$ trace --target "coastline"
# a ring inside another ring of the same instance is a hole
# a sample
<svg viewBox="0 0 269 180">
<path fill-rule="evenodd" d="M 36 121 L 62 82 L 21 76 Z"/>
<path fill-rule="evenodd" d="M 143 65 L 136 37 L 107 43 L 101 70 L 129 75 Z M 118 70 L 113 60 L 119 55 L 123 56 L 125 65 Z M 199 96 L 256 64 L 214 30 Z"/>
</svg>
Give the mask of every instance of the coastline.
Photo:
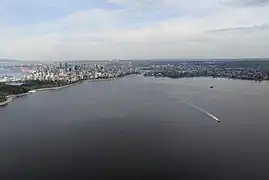
<svg viewBox="0 0 269 180">
<path fill-rule="evenodd" d="M 47 88 L 34 89 L 26 93 L 19 94 L 15 95 L 9 95 L 7 96 L 7 100 L 3 102 L 0 102 L 0 108 L 1 106 L 5 106 L 7 105 L 15 99 L 15 98 L 29 95 L 35 92 L 40 91 L 41 91 L 58 90 L 70 87 L 70 86 L 74 86 L 75 85 L 80 84 L 86 81 L 98 81 L 113 80 L 117 78 L 108 78 L 104 79 L 91 79 L 83 80 L 69 84 L 67 85 L 55 87 Z"/>
<path fill-rule="evenodd" d="M 34 89 L 33 91 L 43 91 L 54 90 L 58 90 L 70 87 L 70 86 L 74 86 L 75 85 L 80 84 L 87 81 L 93 82 L 96 81 L 96 82 L 99 81 L 107 81 L 117 79 L 115 78 L 107 78 L 105 79 L 91 79 L 83 80 L 69 84 L 67 85 L 55 87 L 47 88 Z"/>
<path fill-rule="evenodd" d="M 3 106 L 4 106 L 11 102 L 12 100 L 12 98 L 7 98 L 7 100 L 2 102 L 0 102 L 0 107 Z"/>
<path fill-rule="evenodd" d="M 4 106 L 13 101 L 13 99 L 24 96 L 30 95 L 32 93 L 28 92 L 26 93 L 24 93 L 15 95 L 11 95 L 7 96 L 7 100 L 3 102 L 0 102 L 0 106 Z"/>
<path fill-rule="evenodd" d="M 56 87 L 46 88 L 35 89 L 32 91 L 42 91 L 55 90 L 66 88 L 76 84 L 76 83 L 72 84 L 71 84 L 63 86 Z"/>
<path fill-rule="evenodd" d="M 77 82 L 75 83 L 74 83 L 63 86 L 48 88 L 35 89 L 26 93 L 19 94 L 13 95 L 9 95 L 7 96 L 7 100 L 3 102 L 0 102 L 0 106 L 4 106 L 7 105 L 14 100 L 14 99 L 19 97 L 31 95 L 32 93 L 37 91 L 41 91 L 56 90 L 66 88 L 77 84 L 82 82 Z"/>
<path fill-rule="evenodd" d="M 120 78 L 130 75 L 132 74 L 128 74 L 128 75 L 117 77 L 106 78 L 90 79 L 82 80 L 68 84 L 69 85 L 60 86 L 56 87 L 44 88 L 30 90 L 29 92 L 15 95 L 9 95 L 7 96 L 7 100 L 3 102 L 0 102 L 0 107 L 3 106 L 7 105 L 15 99 L 15 98 L 25 96 L 31 95 L 33 93 L 39 91 L 43 91 L 58 90 L 70 87 L 70 86 L 74 86 L 78 84 L 80 84 L 86 81 L 94 82 L 103 81 L 110 81 Z"/>
<path fill-rule="evenodd" d="M 188 78 L 206 78 L 221 79 L 237 80 L 249 81 L 260 82 L 269 82 L 269 79 L 254 79 L 240 78 L 234 77 L 236 78 L 230 77 L 221 77 L 205 76 L 179 76 L 181 77 L 177 76 L 173 77 L 167 76 L 160 76 L 146 75 L 142 75 L 145 77 L 161 78 L 177 79 Z"/>
</svg>

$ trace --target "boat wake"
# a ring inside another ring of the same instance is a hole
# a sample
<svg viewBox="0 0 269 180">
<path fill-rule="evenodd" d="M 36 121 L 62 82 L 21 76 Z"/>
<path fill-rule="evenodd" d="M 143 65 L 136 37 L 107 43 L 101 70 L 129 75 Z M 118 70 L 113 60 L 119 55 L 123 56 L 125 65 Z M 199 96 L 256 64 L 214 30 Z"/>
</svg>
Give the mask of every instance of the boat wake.
<svg viewBox="0 0 269 180">
<path fill-rule="evenodd" d="M 203 113 L 212 119 L 216 121 L 220 122 L 220 119 L 211 113 L 196 105 L 185 101 L 186 104 Z"/>
<path fill-rule="evenodd" d="M 193 94 L 189 96 L 189 97 L 185 99 L 180 99 L 180 97 L 178 103 L 184 103 L 189 106 L 197 110 L 206 115 L 212 119 L 216 121 L 220 122 L 220 119 L 211 113 L 200 107 L 188 101 L 196 94 Z"/>
<path fill-rule="evenodd" d="M 220 122 L 220 119 L 216 116 L 202 108 L 188 101 L 194 96 L 198 93 L 196 92 L 192 92 L 194 93 L 191 93 L 189 97 L 184 98 L 176 97 L 178 98 L 177 103 L 183 103 L 199 111 L 212 119 L 218 122 Z M 174 96 L 172 96 L 170 97 L 174 99 Z"/>
</svg>

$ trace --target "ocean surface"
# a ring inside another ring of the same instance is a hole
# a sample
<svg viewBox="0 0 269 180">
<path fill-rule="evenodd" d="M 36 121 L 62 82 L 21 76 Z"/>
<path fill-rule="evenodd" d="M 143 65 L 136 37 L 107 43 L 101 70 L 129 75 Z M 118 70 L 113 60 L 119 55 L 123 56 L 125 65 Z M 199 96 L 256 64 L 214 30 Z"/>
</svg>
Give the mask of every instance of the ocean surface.
<svg viewBox="0 0 269 180">
<path fill-rule="evenodd" d="M 146 78 L 139 76 L 129 76 L 120 79 L 99 81 L 91 81 L 56 91 L 37 92 L 27 97 L 20 98 L 15 100 L 7 106 L 0 108 L 0 180 L 35 179 L 126 179 L 157 179 L 238 180 L 269 179 L 269 83 L 236 80 L 203 78 L 186 79 Z M 214 85 L 213 90 L 208 87 Z"/>
</svg>

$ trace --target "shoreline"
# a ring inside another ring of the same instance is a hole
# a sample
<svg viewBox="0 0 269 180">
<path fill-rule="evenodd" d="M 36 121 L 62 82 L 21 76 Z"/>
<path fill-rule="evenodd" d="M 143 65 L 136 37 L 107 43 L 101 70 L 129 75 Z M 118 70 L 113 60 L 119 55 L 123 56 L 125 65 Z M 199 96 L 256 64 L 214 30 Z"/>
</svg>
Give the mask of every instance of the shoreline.
<svg viewBox="0 0 269 180">
<path fill-rule="evenodd" d="M 117 78 L 108 78 L 106 79 L 91 79 L 83 80 L 69 84 L 67 85 L 55 87 L 46 88 L 34 89 L 31 91 L 42 91 L 57 90 L 67 88 L 71 86 L 72 86 L 83 83 L 83 82 L 90 81 L 98 81 L 113 80 Z"/>
<path fill-rule="evenodd" d="M 161 76 L 148 76 L 142 75 L 145 77 L 160 78 L 176 79 L 191 78 L 206 78 L 221 79 L 236 80 L 248 81 L 259 82 L 269 82 L 269 79 L 259 79 L 261 80 L 257 79 L 258 80 L 252 79 L 236 78 L 228 77 L 221 77 L 205 76 L 195 76 L 191 77 L 187 76 L 177 77 Z"/>
<path fill-rule="evenodd" d="M 114 80 L 118 78 L 112 77 L 114 78 L 95 79 L 91 79 L 83 80 L 66 85 L 62 86 L 46 88 L 35 89 L 28 91 L 30 92 L 14 95 L 9 95 L 7 96 L 7 100 L 3 102 L 0 102 L 0 107 L 8 105 L 8 104 L 14 100 L 14 99 L 19 97 L 31 95 L 33 93 L 39 91 L 43 91 L 58 90 L 70 87 L 70 86 L 74 86 L 78 84 L 80 84 L 86 81 L 95 82 L 93 81 L 97 81 Z"/>
<path fill-rule="evenodd" d="M 91 79 L 83 80 L 66 85 L 62 86 L 46 88 L 35 89 L 28 91 L 30 92 L 14 95 L 8 95 L 6 101 L 0 102 L 0 107 L 8 105 L 11 102 L 15 99 L 19 97 L 31 95 L 33 93 L 39 91 L 48 91 L 52 90 L 53 91 L 62 89 L 67 88 L 71 86 L 76 86 L 74 85 L 80 84 L 87 81 L 90 82 L 107 81 L 109 81 L 124 77 L 126 76 L 123 76 L 121 77 L 101 78 L 99 79 Z M 222 79 L 233 80 L 243 80 L 255 82 L 266 82 L 266 80 L 261 81 L 257 81 L 244 79 L 235 78 L 219 77 L 205 76 L 204 78 Z M 178 78 L 164 77 L 146 76 L 141 75 L 146 78 L 148 77 L 155 78 L 161 78 L 174 79 L 191 78 L 201 78 L 199 77 L 182 77 Z M 267 82 L 269 82 L 268 80 Z"/>
<path fill-rule="evenodd" d="M 3 102 L 0 102 L 0 106 L 4 106 L 8 104 L 14 100 L 16 98 L 24 96 L 27 96 L 31 94 L 30 92 L 26 92 L 28 93 L 24 93 L 15 95 L 9 95 L 7 96 L 7 100 Z"/>
<path fill-rule="evenodd" d="M 3 102 L 0 102 L 0 108 L 1 106 L 5 106 L 7 105 L 14 100 L 14 99 L 19 97 L 31 95 L 33 93 L 37 91 L 43 91 L 56 90 L 70 87 L 70 86 L 82 83 L 81 81 L 79 82 L 78 82 L 70 84 L 63 86 L 55 87 L 47 88 L 43 88 L 31 90 L 29 92 L 20 94 L 13 95 L 9 95 L 7 96 L 7 100 Z"/>
<path fill-rule="evenodd" d="M 42 91 L 55 90 L 66 88 L 76 84 L 78 83 L 73 83 L 75 84 L 71 84 L 57 87 L 44 88 L 36 89 L 31 90 L 33 91 Z"/>
<path fill-rule="evenodd" d="M 11 102 L 12 100 L 12 98 L 7 98 L 7 100 L 2 102 L 0 102 L 0 107 L 3 106 L 4 106 Z"/>
</svg>

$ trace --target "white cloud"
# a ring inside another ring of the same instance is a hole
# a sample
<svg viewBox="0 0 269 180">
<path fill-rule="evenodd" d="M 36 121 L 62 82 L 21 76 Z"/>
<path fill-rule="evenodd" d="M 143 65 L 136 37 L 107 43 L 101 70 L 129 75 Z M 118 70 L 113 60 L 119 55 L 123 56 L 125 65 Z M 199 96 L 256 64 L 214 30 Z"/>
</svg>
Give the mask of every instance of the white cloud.
<svg viewBox="0 0 269 180">
<path fill-rule="evenodd" d="M 212 2 L 211 11 L 201 16 L 193 16 L 179 14 L 172 18 L 155 21 L 144 22 L 143 26 L 132 28 L 129 23 L 137 16 L 136 11 L 128 12 L 127 9 L 131 6 L 130 3 L 140 3 L 137 7 L 145 7 L 150 6 L 151 1 L 136 1 L 110 0 L 125 7 L 116 10 L 100 9 L 83 10 L 53 21 L 39 23 L 19 28 L 12 28 L 8 27 L 0 29 L 0 56 L 10 58 L 34 60 L 55 60 L 78 59 L 115 59 L 113 58 L 128 59 L 159 58 L 199 58 L 222 57 L 263 57 L 269 55 L 269 28 L 262 28 L 264 24 L 268 24 L 269 8 L 265 6 L 256 8 L 234 8 L 220 4 L 216 5 L 214 0 L 202 1 L 206 3 Z M 171 1 L 158 0 L 157 3 L 161 4 L 166 3 L 167 7 L 179 3 L 185 8 L 185 12 L 193 6 L 190 2 L 194 2 L 194 0 L 188 1 Z M 206 5 L 199 1 L 195 1 L 198 6 L 194 7 L 200 11 L 204 11 Z"/>
</svg>

